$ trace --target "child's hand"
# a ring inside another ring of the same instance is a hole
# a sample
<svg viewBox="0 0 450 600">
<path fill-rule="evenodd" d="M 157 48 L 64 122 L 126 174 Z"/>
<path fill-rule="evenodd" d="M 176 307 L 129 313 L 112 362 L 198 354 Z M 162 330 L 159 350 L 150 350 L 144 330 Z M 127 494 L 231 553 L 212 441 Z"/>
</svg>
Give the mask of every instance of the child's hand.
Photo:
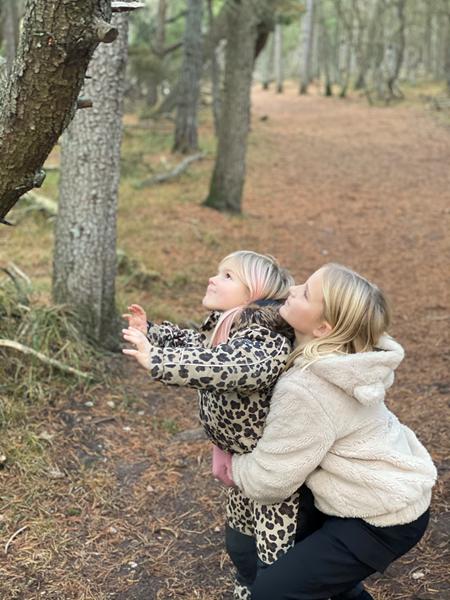
<svg viewBox="0 0 450 600">
<path fill-rule="evenodd" d="M 123 318 L 128 320 L 128 327 L 137 329 L 146 335 L 147 331 L 147 318 L 145 310 L 141 306 L 136 304 L 133 304 L 127 307 L 130 312 L 122 315 Z"/>
<path fill-rule="evenodd" d="M 144 368 L 149 369 L 149 357 L 151 346 L 146 336 L 136 328 L 131 327 L 122 331 L 124 339 L 129 343 L 136 347 L 132 349 L 123 349 L 122 352 L 135 358 Z"/>
</svg>

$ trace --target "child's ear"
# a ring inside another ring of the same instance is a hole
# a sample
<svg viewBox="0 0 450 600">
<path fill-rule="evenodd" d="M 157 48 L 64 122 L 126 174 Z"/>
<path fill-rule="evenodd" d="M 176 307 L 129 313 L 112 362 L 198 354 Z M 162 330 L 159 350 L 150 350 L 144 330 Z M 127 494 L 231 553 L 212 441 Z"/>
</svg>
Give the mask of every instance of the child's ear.
<svg viewBox="0 0 450 600">
<path fill-rule="evenodd" d="M 328 322 L 324 321 L 313 331 L 313 336 L 317 338 L 323 337 L 328 335 L 332 332 L 332 328 L 330 324 Z"/>
</svg>

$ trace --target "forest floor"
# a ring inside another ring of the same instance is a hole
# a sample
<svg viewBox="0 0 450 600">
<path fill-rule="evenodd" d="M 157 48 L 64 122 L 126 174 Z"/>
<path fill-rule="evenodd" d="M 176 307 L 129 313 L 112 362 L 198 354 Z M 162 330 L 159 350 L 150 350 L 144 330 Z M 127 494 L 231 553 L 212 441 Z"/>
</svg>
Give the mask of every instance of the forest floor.
<svg viewBox="0 0 450 600">
<path fill-rule="evenodd" d="M 255 89 L 243 217 L 225 216 L 202 206 L 213 161 L 213 140 L 210 119 L 202 116 L 201 139 L 208 157 L 192 166 L 181 178 L 166 185 L 138 190 L 134 186 L 153 168 L 158 170 L 179 160 L 170 156 L 171 122 L 140 122 L 132 114 L 126 117 L 118 244 L 142 269 L 159 273 L 150 285 L 140 283 L 130 270 L 117 280 L 120 305 L 133 301 L 144 304 L 150 317 L 200 321 L 202 314 L 200 302 L 208 276 L 214 272 L 219 259 L 231 250 L 243 248 L 272 253 L 301 281 L 325 261 L 339 261 L 360 271 L 387 291 L 394 308 L 393 334 L 406 348 L 406 358 L 387 402 L 404 423 L 412 427 L 432 453 L 441 474 L 434 494 L 432 524 L 420 545 L 381 576 L 374 576 L 367 585 L 377 600 L 450 600 L 448 538 L 450 528 L 449 461 L 449 335 L 450 127 L 415 102 L 391 107 L 369 107 L 363 98 L 331 99 L 314 95 L 299 97 L 292 86 L 281 96 Z M 223 545 L 224 491 L 210 476 L 208 441 L 180 441 L 180 432 L 198 427 L 195 392 L 150 382 L 143 371 L 120 356 L 110 358 L 115 373 L 112 385 L 63 394 L 54 402 L 27 405 L 26 417 L 15 427 L 1 429 L 0 449 L 7 459 L 0 473 L 0 596 L 2 600 L 170 600 L 229 600 L 232 572 Z M 1 230 L 0 253 L 31 275 L 39 300 L 49 302 L 53 227 L 40 217 L 30 217 L 12 231 Z M 57 179 L 51 175 L 42 193 L 55 196 Z M 49 161 L 57 162 L 57 150 Z"/>
</svg>

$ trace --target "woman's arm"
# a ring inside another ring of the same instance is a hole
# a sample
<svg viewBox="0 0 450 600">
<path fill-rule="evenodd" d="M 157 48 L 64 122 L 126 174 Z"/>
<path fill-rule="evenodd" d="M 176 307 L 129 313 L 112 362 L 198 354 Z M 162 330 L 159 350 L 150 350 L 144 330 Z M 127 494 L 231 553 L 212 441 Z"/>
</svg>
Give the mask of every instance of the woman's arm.
<svg viewBox="0 0 450 600">
<path fill-rule="evenodd" d="M 124 338 L 134 345 L 136 349 L 125 349 L 124 353 L 133 356 L 149 371 L 152 378 L 171 385 L 180 385 L 220 392 L 228 392 L 232 390 L 241 390 L 250 391 L 271 386 L 277 379 L 283 368 L 290 349 L 289 342 L 282 336 L 256 327 L 243 330 L 228 343 L 209 348 L 188 346 L 180 348 L 152 346 L 139 331 L 132 329 L 124 330 Z"/>
<path fill-rule="evenodd" d="M 232 479 L 247 497 L 265 504 L 279 502 L 287 498 L 302 485 L 310 473 L 317 468 L 335 441 L 335 430 L 329 417 L 322 406 L 306 388 L 291 381 L 286 382 L 281 378 L 274 391 L 263 434 L 251 454 L 233 455 L 231 467 Z"/>
</svg>

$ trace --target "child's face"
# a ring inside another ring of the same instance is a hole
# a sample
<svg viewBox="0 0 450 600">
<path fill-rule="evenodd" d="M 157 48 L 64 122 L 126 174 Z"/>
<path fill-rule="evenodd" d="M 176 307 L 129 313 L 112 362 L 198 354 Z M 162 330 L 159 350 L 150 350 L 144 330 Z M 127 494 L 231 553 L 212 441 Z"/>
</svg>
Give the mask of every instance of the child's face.
<svg viewBox="0 0 450 600">
<path fill-rule="evenodd" d="M 209 279 L 208 286 L 204 297 L 202 303 L 204 307 L 210 310 L 216 310 L 225 311 L 247 303 L 250 298 L 250 293 L 248 289 L 237 276 L 235 271 L 230 263 L 220 264 L 217 275 Z"/>
<path fill-rule="evenodd" d="M 298 337 L 307 338 L 311 338 L 320 337 L 328 332 L 329 325 L 323 320 L 323 299 L 322 280 L 323 274 L 320 269 L 312 274 L 304 284 L 291 287 L 287 301 L 280 307 L 280 314 L 294 329 Z"/>
</svg>

